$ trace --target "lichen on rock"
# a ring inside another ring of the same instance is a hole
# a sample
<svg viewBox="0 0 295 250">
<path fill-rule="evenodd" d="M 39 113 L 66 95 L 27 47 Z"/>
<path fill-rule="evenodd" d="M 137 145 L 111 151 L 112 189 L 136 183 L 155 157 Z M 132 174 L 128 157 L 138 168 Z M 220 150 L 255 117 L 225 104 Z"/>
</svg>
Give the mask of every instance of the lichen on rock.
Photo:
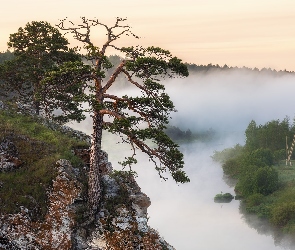
<svg viewBox="0 0 295 250">
<path fill-rule="evenodd" d="M 72 245 L 72 232 L 75 225 L 75 213 L 72 206 L 79 197 L 81 190 L 81 184 L 77 181 L 74 169 L 72 167 L 69 161 L 65 160 L 61 160 L 57 162 L 58 175 L 53 182 L 52 190 L 48 191 L 48 212 L 45 217 L 45 221 L 39 221 L 35 222 L 31 220 L 24 207 L 21 212 L 16 214 L 5 214 L 0 215 L 0 249 L 67 249 L 71 249 Z"/>
<path fill-rule="evenodd" d="M 13 214 L 0 214 L 0 249 L 24 249 L 44 250 L 58 249 L 65 250 L 69 249 L 84 250 L 126 250 L 130 249 L 138 250 L 142 249 L 149 250 L 166 249 L 171 250 L 175 249 L 171 246 L 159 236 L 158 232 L 148 226 L 147 208 L 151 205 L 151 201 L 141 190 L 136 182 L 132 173 L 124 171 L 113 171 L 112 167 L 105 152 L 101 152 L 100 156 L 102 160 L 100 168 L 101 184 L 102 189 L 98 213 L 97 213 L 94 221 L 88 219 L 89 211 L 87 211 L 87 197 L 85 197 L 87 182 L 87 167 L 89 150 L 82 149 L 80 150 L 74 150 L 75 154 L 80 155 L 85 163 L 85 167 L 81 169 L 75 169 L 68 160 L 61 159 L 56 162 L 56 175 L 52 182 L 52 186 L 47 192 L 48 205 L 47 206 L 47 212 L 43 220 L 32 220 L 29 210 L 23 206 L 20 207 L 20 212 Z M 9 154 L 14 157 L 17 157 L 17 151 L 9 141 L 4 141 L 0 146 L 0 154 L 5 155 Z M 86 175 L 82 175 L 81 171 L 85 171 Z"/>
<path fill-rule="evenodd" d="M 146 194 L 142 193 L 140 188 L 136 182 L 133 175 L 129 172 L 123 171 L 113 171 L 115 172 L 105 173 L 102 177 L 102 195 L 100 207 L 96 222 L 96 228 L 93 232 L 88 243 L 91 249 L 109 250 L 148 249 L 152 250 L 159 249 L 168 249 L 172 250 L 175 249 L 171 246 L 159 236 L 158 232 L 148 226 L 147 208 L 152 204 L 149 198 Z"/>
</svg>

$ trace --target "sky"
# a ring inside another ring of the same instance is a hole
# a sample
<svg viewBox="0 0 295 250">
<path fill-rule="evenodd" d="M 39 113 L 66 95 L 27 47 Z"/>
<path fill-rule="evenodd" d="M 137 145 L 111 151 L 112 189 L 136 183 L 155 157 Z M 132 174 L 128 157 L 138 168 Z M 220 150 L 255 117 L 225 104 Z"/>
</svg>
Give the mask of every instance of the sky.
<svg viewBox="0 0 295 250">
<path fill-rule="evenodd" d="M 59 19 L 67 17 L 78 24 L 80 16 L 90 18 L 97 18 L 102 22 L 112 26 L 116 17 L 128 17 L 127 22 L 141 39 L 127 40 L 128 45 L 158 46 L 169 50 L 185 62 L 199 64 L 213 64 L 257 68 L 269 67 L 274 69 L 295 71 L 295 65 L 294 61 L 295 55 L 295 0 L 184 0 L 180 1 L 170 0 L 124 0 L 89 0 L 85 1 L 79 0 L 13 0 L 7 1 L 1 0 L 0 33 L 0 52 L 7 49 L 6 44 L 9 38 L 9 34 L 15 33 L 19 27 L 24 27 L 27 22 L 36 21 L 49 21 L 53 26 L 57 24 Z"/>
</svg>

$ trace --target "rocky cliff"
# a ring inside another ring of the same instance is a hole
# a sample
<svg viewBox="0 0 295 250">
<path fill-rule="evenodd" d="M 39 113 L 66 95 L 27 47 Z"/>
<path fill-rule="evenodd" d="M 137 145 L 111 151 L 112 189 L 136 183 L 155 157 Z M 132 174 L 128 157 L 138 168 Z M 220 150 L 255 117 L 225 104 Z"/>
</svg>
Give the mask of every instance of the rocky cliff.
<svg viewBox="0 0 295 250">
<path fill-rule="evenodd" d="M 58 159 L 52 169 L 54 176 L 46 190 L 46 208 L 43 216 L 35 217 L 34 206 L 27 207 L 21 204 L 28 204 L 24 202 L 17 202 L 15 210 L 8 212 L 4 209 L 1 210 L 0 219 L 0 249 L 91 249 L 95 250 L 160 249 L 174 249 L 154 230 L 148 226 L 147 209 L 151 203 L 149 198 L 143 193 L 130 172 L 118 171 L 113 171 L 111 165 L 108 161 L 106 152 L 101 155 L 105 162 L 101 179 L 102 195 L 100 201 L 99 210 L 94 219 L 89 219 L 89 213 L 87 205 L 87 177 L 89 150 L 85 149 L 73 149 L 72 153 L 78 155 L 84 162 L 82 167 L 76 167 L 67 159 Z M 11 138 L 20 137 L 10 135 L 8 139 L 6 133 L 0 135 L 0 190 L 8 185 L 2 175 L 9 176 L 10 173 L 17 174 L 19 170 L 25 172 L 24 168 L 26 160 L 18 146 L 21 145 Z M 29 193 L 22 195 L 22 199 L 35 199 Z M 5 198 L 0 196 L 0 202 L 4 202 Z M 25 141 L 28 142 L 28 136 Z"/>
</svg>

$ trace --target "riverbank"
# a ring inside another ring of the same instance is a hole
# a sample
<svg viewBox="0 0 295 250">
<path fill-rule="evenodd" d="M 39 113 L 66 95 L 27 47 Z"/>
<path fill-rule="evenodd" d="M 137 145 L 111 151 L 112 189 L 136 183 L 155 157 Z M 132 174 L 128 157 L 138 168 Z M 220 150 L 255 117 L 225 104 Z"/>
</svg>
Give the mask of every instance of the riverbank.
<svg viewBox="0 0 295 250">
<path fill-rule="evenodd" d="M 295 166 L 286 166 L 283 162 L 283 164 L 277 165 L 272 167 L 278 172 L 279 188 L 274 192 L 266 196 L 255 194 L 246 198 L 245 201 L 245 207 L 248 212 L 257 214 L 260 218 L 267 218 L 270 222 L 272 224 L 280 229 L 284 232 L 289 233 L 295 235 Z"/>
<path fill-rule="evenodd" d="M 236 180 L 235 192 L 243 197 L 241 201 L 242 211 L 250 214 L 254 214 L 258 216 L 258 218 L 265 219 L 272 225 L 282 232 L 288 234 L 295 235 L 295 166 L 286 166 L 284 161 L 281 161 L 274 165 L 268 166 L 265 165 L 266 158 L 265 156 L 267 151 L 254 151 L 250 153 L 243 147 L 237 144 L 235 147 L 226 149 L 220 152 L 215 152 L 212 157 L 214 160 L 222 163 L 222 167 L 225 175 Z M 250 161 L 253 165 L 249 164 Z"/>
</svg>

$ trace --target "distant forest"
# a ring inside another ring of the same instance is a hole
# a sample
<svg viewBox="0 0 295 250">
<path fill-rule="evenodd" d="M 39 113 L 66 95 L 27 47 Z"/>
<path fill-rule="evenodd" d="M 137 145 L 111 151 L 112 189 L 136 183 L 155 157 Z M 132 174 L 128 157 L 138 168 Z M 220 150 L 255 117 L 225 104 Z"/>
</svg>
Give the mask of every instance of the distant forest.
<svg viewBox="0 0 295 250">
<path fill-rule="evenodd" d="M 0 64 L 4 62 L 5 61 L 13 59 L 14 56 L 13 53 L 7 50 L 6 52 L 0 52 Z"/>
<path fill-rule="evenodd" d="M 225 65 L 221 66 L 217 64 L 216 65 L 209 63 L 211 64 L 205 65 L 200 65 L 189 63 L 185 63 L 187 66 L 190 73 L 204 73 L 209 72 L 214 70 L 223 71 L 239 70 L 248 72 L 250 71 L 266 73 L 279 74 L 291 73 L 295 73 L 294 71 L 281 70 L 277 71 L 273 69 L 269 68 L 264 68 L 260 69 L 256 68 L 240 67 L 232 67 L 225 64 Z M 7 60 L 11 60 L 14 56 L 13 53 L 7 50 L 6 52 L 0 52 L 0 64 Z M 116 55 L 112 55 L 109 59 L 114 65 L 115 67 L 120 61 L 120 57 Z"/>
<path fill-rule="evenodd" d="M 225 71 L 238 70 L 248 72 L 250 71 L 254 72 L 269 73 L 276 74 L 295 73 L 294 71 L 281 70 L 277 71 L 273 69 L 269 68 L 265 68 L 259 69 L 255 67 L 256 68 L 240 67 L 242 68 L 236 67 L 231 67 L 225 64 L 224 66 L 221 66 L 217 64 L 216 65 L 209 63 L 211 64 L 205 65 L 199 65 L 186 63 L 187 66 L 190 73 L 204 72 L 208 72 L 214 70 Z"/>
</svg>

